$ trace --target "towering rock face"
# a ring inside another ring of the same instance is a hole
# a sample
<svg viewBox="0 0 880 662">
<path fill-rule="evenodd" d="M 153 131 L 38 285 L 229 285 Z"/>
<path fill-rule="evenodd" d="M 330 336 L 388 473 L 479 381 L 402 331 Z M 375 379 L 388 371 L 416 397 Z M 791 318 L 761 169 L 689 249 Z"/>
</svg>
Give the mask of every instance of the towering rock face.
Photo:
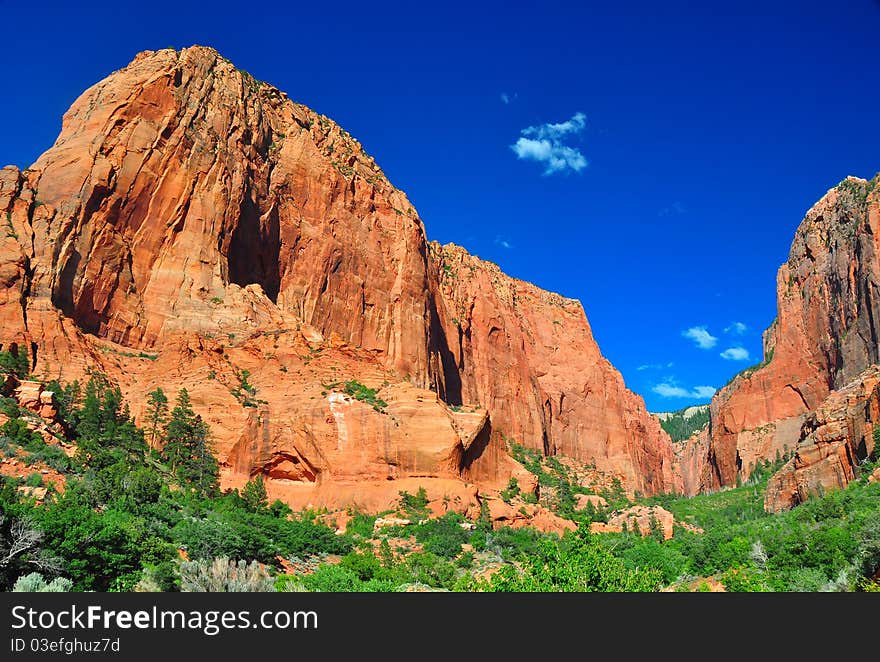
<svg viewBox="0 0 880 662">
<path fill-rule="evenodd" d="M 293 502 L 313 503 L 343 492 L 327 487 L 348 481 L 361 487 L 411 478 L 501 485 L 522 470 L 505 452 L 505 437 L 548 452 L 568 453 L 618 474 L 629 489 L 649 493 L 680 490 L 669 439 L 598 351 L 580 304 L 514 280 L 458 248 L 429 245 L 418 213 L 351 136 L 327 118 L 289 100 L 283 92 L 240 71 L 210 48 L 142 52 L 131 64 L 86 91 L 65 114 L 60 138 L 31 168 L 0 170 L 0 209 L 8 225 L 0 247 L 0 343 L 29 347 L 37 376 L 70 380 L 98 368 L 119 383 L 138 415 L 150 389 L 187 387 L 197 409 L 211 424 L 227 484 L 236 484 L 259 472 L 270 478 L 269 488 Z M 344 384 L 352 379 L 376 390 L 383 405 L 358 400 Z"/>
<path fill-rule="evenodd" d="M 871 366 L 851 383 L 831 393 L 817 409 L 809 414 L 802 428 L 796 454 L 770 479 L 765 495 L 765 509 L 772 512 L 788 509 L 826 490 L 846 486 L 857 474 L 859 463 L 875 451 L 874 428 L 880 421 L 880 366 Z"/>
<path fill-rule="evenodd" d="M 504 275 L 494 264 L 484 262 L 456 246 L 430 244 L 430 254 L 439 282 L 441 322 L 455 369 L 445 371 L 457 381 L 445 385 L 448 394 L 472 402 L 484 403 L 491 413 L 492 423 L 512 439 L 550 455 L 560 453 L 594 464 L 599 469 L 619 476 L 625 485 L 644 494 L 683 490 L 669 437 L 646 410 L 642 398 L 627 390 L 619 372 L 601 355 L 580 303 Z"/>
<path fill-rule="evenodd" d="M 797 449 L 800 443 L 811 445 L 817 423 L 813 414 L 831 393 L 847 385 L 880 358 L 878 327 L 880 320 L 880 265 L 878 261 L 880 233 L 880 176 L 870 181 L 848 177 L 813 206 L 796 232 L 787 263 L 780 267 L 777 278 L 778 318 L 764 335 L 764 363 L 738 376 L 712 400 L 709 448 L 699 487 L 705 490 L 735 484 L 738 477 L 746 479 L 758 461 Z M 847 460 L 851 466 L 859 452 L 864 458 L 864 448 Z M 800 457 L 801 468 L 813 461 Z"/>
</svg>

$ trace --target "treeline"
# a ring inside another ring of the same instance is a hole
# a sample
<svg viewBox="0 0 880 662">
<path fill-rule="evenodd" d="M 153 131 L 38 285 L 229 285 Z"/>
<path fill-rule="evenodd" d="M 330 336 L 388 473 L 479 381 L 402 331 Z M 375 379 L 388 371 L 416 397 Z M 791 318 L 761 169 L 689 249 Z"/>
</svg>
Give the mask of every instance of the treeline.
<svg viewBox="0 0 880 662">
<path fill-rule="evenodd" d="M 706 590 L 712 577 L 731 591 L 874 591 L 880 587 L 873 579 L 880 571 L 880 484 L 867 479 L 876 466 L 876 455 L 859 467 L 860 477 L 846 488 L 819 495 L 787 513 L 768 515 L 762 508 L 767 479 L 784 459 L 758 467 L 745 486 L 690 498 L 666 494 L 634 502 L 665 507 L 675 515 L 674 537 L 665 541 L 660 530 L 592 535 L 588 526 L 631 504 L 619 481 L 597 492 L 605 501 L 600 507 L 577 497 L 591 492 L 565 463 L 511 442 L 511 453 L 539 479 L 540 495 L 525 494 L 513 480 L 499 496 L 520 510 L 536 502 L 577 523 L 579 528 L 562 536 L 492 523 L 485 499 L 481 515 L 473 522 L 454 512 L 431 518 L 426 493 L 401 493 L 397 508 L 376 515 L 353 511 L 343 536 L 321 521 L 321 512 L 294 512 L 280 500 L 270 503 L 261 477 L 255 477 L 241 490 L 220 491 L 209 426 L 194 412 L 186 388 L 171 398 L 160 388 L 150 393 L 142 427 L 135 424 L 118 388 L 96 374 L 84 384 L 48 384 L 58 402 L 59 433 L 77 445 L 71 456 L 32 429 L 37 420 L 10 398 L 0 398 L 0 408 L 8 419 L 0 428 L 0 453 L 30 462 L 49 464 L 66 477 L 63 491 L 56 489 L 37 471 L 23 480 L 0 476 L 0 590 L 151 591 L 387 591 L 410 590 L 495 591 L 655 591 L 665 587 Z M 408 519 L 409 525 L 377 526 L 377 516 L 395 513 Z M 37 500 L 35 487 L 44 487 Z"/>
<path fill-rule="evenodd" d="M 686 408 L 667 415 L 665 419 L 660 420 L 661 427 L 669 434 L 673 442 L 682 441 L 689 438 L 693 433 L 706 427 L 710 420 L 710 416 L 708 407 L 687 413 L 689 408 Z"/>
<path fill-rule="evenodd" d="M 66 476 L 63 493 L 48 485 L 42 505 L 18 489 L 22 482 L 5 476 L 0 485 L 0 590 L 11 590 L 18 579 L 37 572 L 46 582 L 59 577 L 70 581 L 73 591 L 179 590 L 181 557 L 195 561 L 226 557 L 254 561 L 279 569 L 283 558 L 302 554 L 345 553 L 351 549 L 350 541 L 335 536 L 332 529 L 316 521 L 315 514 L 295 514 L 280 501 L 268 505 L 260 478 L 253 480 L 243 492 L 218 490 L 218 463 L 212 452 L 208 425 L 193 411 L 186 388 L 179 390 L 173 408 L 161 388 L 150 394 L 147 432 L 135 424 L 118 388 L 112 387 L 103 376 L 95 375 L 83 387 L 77 382 L 62 386 L 56 382 L 47 386 L 56 393 L 61 424 L 77 448 L 71 458 L 27 428 L 28 413 L 7 397 L 0 404 L 10 420 L 0 428 L 0 444 L 5 454 L 29 458 L 32 450 L 52 449 L 64 458 L 55 464 Z"/>
</svg>

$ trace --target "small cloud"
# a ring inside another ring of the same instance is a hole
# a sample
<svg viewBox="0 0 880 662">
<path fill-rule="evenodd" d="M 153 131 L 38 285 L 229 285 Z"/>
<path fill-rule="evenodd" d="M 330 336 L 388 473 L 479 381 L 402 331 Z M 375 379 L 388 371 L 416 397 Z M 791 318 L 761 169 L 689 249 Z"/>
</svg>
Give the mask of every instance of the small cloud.
<svg viewBox="0 0 880 662">
<path fill-rule="evenodd" d="M 732 347 L 721 352 L 720 356 L 725 359 L 738 361 L 749 360 L 749 353 L 747 349 L 740 347 Z"/>
<path fill-rule="evenodd" d="M 658 212 L 658 216 L 662 217 L 667 216 L 681 215 L 687 212 L 687 210 L 683 204 L 678 201 L 674 201 L 669 207 L 665 207 Z"/>
<path fill-rule="evenodd" d="M 737 321 L 732 323 L 732 324 L 724 329 L 724 332 L 729 334 L 742 335 L 746 332 L 748 328 L 746 324 Z"/>
<path fill-rule="evenodd" d="M 511 100 L 508 94 L 504 93 L 501 93 L 500 97 L 502 102 L 506 105 L 508 105 L 509 104 Z"/>
<path fill-rule="evenodd" d="M 697 327 L 692 327 L 683 332 L 682 335 L 694 341 L 699 348 L 704 349 L 710 349 L 716 345 L 718 339 L 710 334 L 707 330 L 705 326 L 695 326 Z"/>
<path fill-rule="evenodd" d="M 658 363 L 650 364 L 645 364 L 641 365 L 636 368 L 637 371 L 654 370 L 661 370 L 664 368 L 671 368 L 675 365 L 673 362 L 669 362 L 665 364 Z"/>
<path fill-rule="evenodd" d="M 509 249 L 513 248 L 513 244 L 507 238 L 500 236 L 502 235 L 497 235 L 494 240 L 494 244 L 501 246 L 502 248 Z"/>
<path fill-rule="evenodd" d="M 711 398 L 717 390 L 713 387 L 709 386 L 697 386 L 690 390 L 688 390 L 672 383 L 662 383 L 655 385 L 652 389 L 653 392 L 663 397 L 671 398 L 694 399 L 702 399 Z"/>
<path fill-rule="evenodd" d="M 559 123 L 549 123 L 525 128 L 521 132 L 522 136 L 510 147 L 520 160 L 533 160 L 545 164 L 544 174 L 548 175 L 568 169 L 579 172 L 587 166 L 587 161 L 579 149 L 563 144 L 564 139 L 571 134 L 580 134 L 586 126 L 586 114 L 578 112 L 569 120 Z"/>
</svg>

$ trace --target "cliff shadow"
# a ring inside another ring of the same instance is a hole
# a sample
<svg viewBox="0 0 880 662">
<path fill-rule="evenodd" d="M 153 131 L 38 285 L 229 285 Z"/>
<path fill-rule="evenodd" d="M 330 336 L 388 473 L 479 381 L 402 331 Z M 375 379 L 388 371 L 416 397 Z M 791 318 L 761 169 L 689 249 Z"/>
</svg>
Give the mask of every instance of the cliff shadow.
<svg viewBox="0 0 880 662">
<path fill-rule="evenodd" d="M 273 205 L 265 221 L 261 221 L 260 209 L 247 190 L 242 199 L 239 222 L 232 234 L 227 258 L 230 282 L 244 287 L 250 284 L 259 284 L 269 298 L 276 304 L 280 288 L 280 227 L 277 206 Z"/>
</svg>

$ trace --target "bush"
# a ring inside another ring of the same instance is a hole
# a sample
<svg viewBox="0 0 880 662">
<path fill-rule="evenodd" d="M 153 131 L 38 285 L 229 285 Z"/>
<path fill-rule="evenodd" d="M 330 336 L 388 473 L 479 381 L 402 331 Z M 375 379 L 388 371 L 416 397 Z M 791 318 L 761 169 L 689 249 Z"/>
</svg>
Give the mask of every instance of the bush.
<svg viewBox="0 0 880 662">
<path fill-rule="evenodd" d="M 651 538 L 646 538 L 637 542 L 622 553 L 622 557 L 630 569 L 659 569 L 665 583 L 669 584 L 675 580 L 684 572 L 687 565 L 687 559 L 681 552 L 673 547 L 662 544 Z"/>
<path fill-rule="evenodd" d="M 181 592 L 275 592 L 274 580 L 264 568 L 254 560 L 249 564 L 243 560 L 236 561 L 223 557 L 211 560 L 187 561 L 180 564 Z"/>
<path fill-rule="evenodd" d="M 548 538 L 541 541 L 537 552 L 523 559 L 521 572 L 511 565 L 506 565 L 493 575 L 489 581 L 478 581 L 477 586 L 482 590 L 506 592 L 650 592 L 659 590 L 663 576 L 658 569 L 631 569 L 620 559 L 613 556 L 584 526 L 573 533 L 568 533 L 561 541 Z"/>
<path fill-rule="evenodd" d="M 302 578 L 302 584 L 308 591 L 325 592 L 358 592 L 363 590 L 363 583 L 354 571 L 340 565 L 323 564 L 313 573 L 306 575 Z"/>
<path fill-rule="evenodd" d="M 358 400 L 370 405 L 378 412 L 383 412 L 387 406 L 386 402 L 377 396 L 378 390 L 370 388 L 356 380 L 352 379 L 341 384 L 344 393 Z M 323 384 L 325 389 L 334 389 L 340 386 L 340 382 L 336 382 L 328 384 Z"/>
<path fill-rule="evenodd" d="M 38 472 L 34 472 L 29 475 L 25 481 L 25 486 L 36 487 L 43 487 L 43 480 L 42 475 Z"/>
<path fill-rule="evenodd" d="M 412 495 L 405 491 L 399 491 L 399 507 L 408 515 L 411 520 L 419 521 L 428 517 L 429 513 L 427 506 L 428 502 L 427 492 L 424 487 L 420 487 L 416 495 Z"/>
<path fill-rule="evenodd" d="M 417 540 L 422 544 L 425 551 L 447 559 L 455 558 L 461 551 L 461 545 L 467 542 L 470 533 L 459 525 L 465 519 L 460 515 L 453 512 L 448 512 L 443 517 L 429 520 L 416 528 L 414 532 Z"/>
<path fill-rule="evenodd" d="M 16 582 L 12 590 L 14 592 L 69 592 L 72 588 L 72 583 L 69 579 L 58 577 L 47 583 L 40 573 L 34 572 L 27 575 L 20 577 Z"/>
</svg>

